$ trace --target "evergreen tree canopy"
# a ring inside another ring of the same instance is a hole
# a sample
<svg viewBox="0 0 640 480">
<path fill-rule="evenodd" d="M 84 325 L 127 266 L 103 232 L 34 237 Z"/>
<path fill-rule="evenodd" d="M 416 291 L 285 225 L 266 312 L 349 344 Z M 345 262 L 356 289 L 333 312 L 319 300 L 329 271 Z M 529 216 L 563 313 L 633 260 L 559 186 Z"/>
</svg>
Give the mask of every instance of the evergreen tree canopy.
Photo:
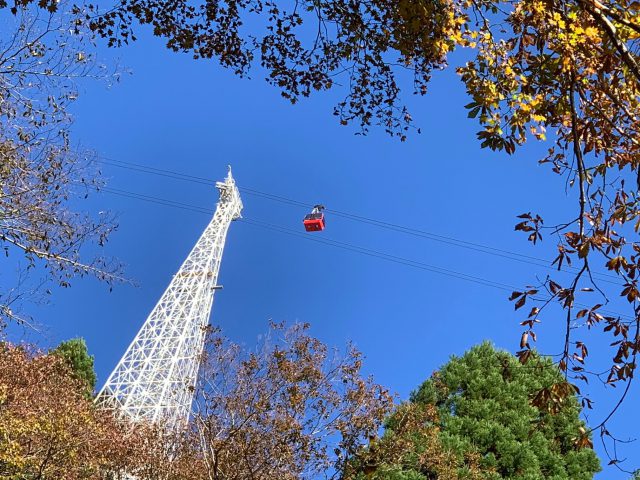
<svg viewBox="0 0 640 480">
<path fill-rule="evenodd" d="M 75 338 L 60 343 L 60 345 L 51 352 L 62 357 L 67 361 L 75 376 L 87 384 L 87 388 L 91 393 L 95 389 L 96 383 L 96 376 L 94 368 L 94 357 L 88 353 L 87 347 L 83 338 Z"/>
<path fill-rule="evenodd" d="M 412 480 L 462 478 L 537 480 L 587 480 L 600 470 L 600 463 L 593 450 L 589 432 L 579 416 L 581 408 L 575 393 L 568 394 L 560 403 L 554 397 L 562 388 L 572 388 L 551 361 L 534 354 L 532 359 L 524 365 L 508 352 L 498 351 L 488 342 L 471 349 L 461 357 L 454 357 L 421 386 L 388 420 L 384 436 L 369 447 L 356 461 L 358 473 L 353 478 L 373 478 L 377 480 Z M 421 423 L 412 422 L 413 432 L 407 432 L 407 408 L 433 408 L 436 412 Z M 456 466 L 455 476 L 442 474 L 442 468 L 433 462 L 434 443 L 447 464 Z M 404 451 L 398 456 L 398 447 Z"/>
</svg>

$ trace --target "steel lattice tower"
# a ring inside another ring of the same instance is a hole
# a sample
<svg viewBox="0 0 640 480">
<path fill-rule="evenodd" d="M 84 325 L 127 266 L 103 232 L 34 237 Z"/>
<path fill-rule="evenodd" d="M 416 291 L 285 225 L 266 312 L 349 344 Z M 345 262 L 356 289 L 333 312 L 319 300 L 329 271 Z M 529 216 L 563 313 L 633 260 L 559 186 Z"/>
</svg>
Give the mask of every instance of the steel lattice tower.
<svg viewBox="0 0 640 480">
<path fill-rule="evenodd" d="M 240 218 L 242 207 L 240 195 L 230 169 L 224 182 L 215 183 L 221 194 L 213 218 L 178 271 L 99 393 L 97 399 L 100 404 L 115 406 L 134 421 L 144 420 L 156 423 L 161 422 L 170 428 L 178 429 L 188 421 L 201 355 L 215 290 L 226 237 L 231 221 Z"/>
</svg>

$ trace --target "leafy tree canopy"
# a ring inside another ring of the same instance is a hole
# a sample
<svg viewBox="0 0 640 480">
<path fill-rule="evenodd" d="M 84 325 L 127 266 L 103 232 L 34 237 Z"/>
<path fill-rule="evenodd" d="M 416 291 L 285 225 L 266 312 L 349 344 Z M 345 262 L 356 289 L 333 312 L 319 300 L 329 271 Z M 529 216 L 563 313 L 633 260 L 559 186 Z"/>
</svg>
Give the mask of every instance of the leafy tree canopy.
<svg viewBox="0 0 640 480">
<path fill-rule="evenodd" d="M 587 480 L 600 470 L 599 460 L 594 452 L 587 427 L 579 417 L 581 408 L 575 394 L 563 395 L 562 402 L 552 402 L 551 397 L 569 384 L 551 361 L 537 355 L 524 366 L 511 354 L 497 350 L 488 342 L 472 348 L 461 357 L 454 357 L 413 393 L 407 403 L 401 407 L 389 418 L 384 436 L 356 459 L 357 473 L 353 478 L 369 478 L 365 474 L 375 472 L 374 478 L 382 480 L 420 480 L 436 478 L 466 478 L 534 480 Z M 456 468 L 455 475 L 443 473 L 443 467 Z M 416 422 L 409 420 L 421 411 L 422 421 Z M 439 452 L 440 462 L 434 462 L 434 451 Z"/>
</svg>

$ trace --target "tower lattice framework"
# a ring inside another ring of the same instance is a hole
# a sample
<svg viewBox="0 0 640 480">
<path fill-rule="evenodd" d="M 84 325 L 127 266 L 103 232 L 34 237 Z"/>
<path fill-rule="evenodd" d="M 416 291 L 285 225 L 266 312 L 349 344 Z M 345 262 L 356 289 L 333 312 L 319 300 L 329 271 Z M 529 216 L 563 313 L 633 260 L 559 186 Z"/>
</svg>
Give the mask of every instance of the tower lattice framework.
<svg viewBox="0 0 640 480">
<path fill-rule="evenodd" d="M 113 405 L 134 421 L 144 420 L 156 423 L 161 422 L 170 428 L 176 429 L 186 424 L 189 415 L 214 294 L 218 287 L 217 280 L 227 234 L 231 221 L 240 218 L 242 202 L 230 169 L 225 181 L 216 183 L 220 196 L 213 218 L 206 228 L 104 385 L 98 396 L 98 403 Z"/>
</svg>

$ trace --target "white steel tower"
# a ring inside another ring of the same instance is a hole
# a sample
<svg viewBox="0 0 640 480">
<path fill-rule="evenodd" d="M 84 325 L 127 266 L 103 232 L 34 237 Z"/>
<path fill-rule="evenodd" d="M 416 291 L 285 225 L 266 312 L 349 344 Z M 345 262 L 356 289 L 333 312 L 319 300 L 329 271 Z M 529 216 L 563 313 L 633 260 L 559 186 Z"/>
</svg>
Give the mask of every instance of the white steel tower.
<svg viewBox="0 0 640 480">
<path fill-rule="evenodd" d="M 215 290 L 227 232 L 231 221 L 240 218 L 242 203 L 230 169 L 224 182 L 215 183 L 221 194 L 213 218 L 178 271 L 99 393 L 96 401 L 104 405 L 113 405 L 134 421 L 144 420 L 156 423 L 161 422 L 170 428 L 178 429 L 185 425 L 189 416 L 201 356 Z"/>
</svg>

